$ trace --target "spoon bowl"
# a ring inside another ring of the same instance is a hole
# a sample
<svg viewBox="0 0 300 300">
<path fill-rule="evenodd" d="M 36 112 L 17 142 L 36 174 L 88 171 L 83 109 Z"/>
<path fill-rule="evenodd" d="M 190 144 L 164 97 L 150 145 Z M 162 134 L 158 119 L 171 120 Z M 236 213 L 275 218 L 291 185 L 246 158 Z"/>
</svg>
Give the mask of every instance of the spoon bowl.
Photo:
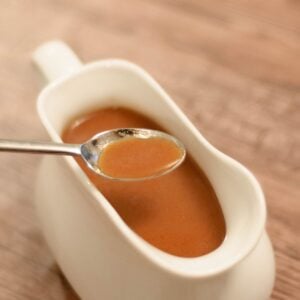
<svg viewBox="0 0 300 300">
<path fill-rule="evenodd" d="M 179 140 L 172 136 L 161 131 L 138 128 L 121 128 L 119 129 L 109 130 L 97 134 L 88 141 L 80 146 L 81 155 L 89 168 L 98 174 L 109 179 L 127 181 L 135 181 L 149 179 L 164 175 L 174 170 L 184 161 L 186 154 L 184 146 Z M 99 160 L 104 151 L 108 146 L 120 141 L 123 141 L 131 139 L 147 140 L 156 138 L 162 139 L 172 143 L 180 152 L 180 156 L 179 156 L 168 164 L 146 176 L 133 177 L 127 176 L 117 177 L 109 175 L 99 164 Z"/>
</svg>

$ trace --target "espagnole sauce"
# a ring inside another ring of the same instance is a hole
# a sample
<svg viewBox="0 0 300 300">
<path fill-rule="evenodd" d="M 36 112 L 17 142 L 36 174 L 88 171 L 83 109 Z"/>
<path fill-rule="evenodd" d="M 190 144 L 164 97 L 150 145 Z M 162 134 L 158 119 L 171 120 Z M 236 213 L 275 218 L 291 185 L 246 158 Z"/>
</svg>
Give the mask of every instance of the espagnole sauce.
<svg viewBox="0 0 300 300">
<path fill-rule="evenodd" d="M 177 161 L 181 159 L 182 155 L 182 150 L 172 141 L 160 137 L 146 138 L 135 138 L 129 137 L 112 143 L 105 147 L 99 158 L 98 165 L 102 172 L 107 175 L 114 178 L 142 178 L 156 175 L 161 173 L 171 167 L 175 165 Z"/>
<path fill-rule="evenodd" d="M 146 241 L 165 252 L 182 257 L 197 257 L 208 253 L 219 247 L 225 237 L 226 231 L 224 217 L 216 195 L 210 183 L 202 171 L 188 154 L 183 164 L 169 174 L 154 179 L 135 182 L 123 182 L 106 179 L 89 170 L 81 160 L 76 160 L 94 184 L 112 205 L 128 226 Z M 73 143 L 82 143 L 101 131 L 118 128 L 145 128 L 166 131 L 150 119 L 137 112 L 123 108 L 106 108 L 76 117 L 65 129 L 62 136 L 64 142 Z"/>
</svg>

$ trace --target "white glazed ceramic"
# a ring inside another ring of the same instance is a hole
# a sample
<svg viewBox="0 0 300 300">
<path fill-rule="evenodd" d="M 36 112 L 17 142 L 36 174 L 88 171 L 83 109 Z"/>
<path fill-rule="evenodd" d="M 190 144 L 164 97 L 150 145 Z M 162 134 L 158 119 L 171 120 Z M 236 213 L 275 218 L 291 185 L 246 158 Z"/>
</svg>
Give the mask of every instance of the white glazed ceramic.
<svg viewBox="0 0 300 300">
<path fill-rule="evenodd" d="M 62 131 L 72 117 L 97 108 L 116 105 L 132 108 L 149 116 L 179 138 L 186 146 L 189 152 L 206 173 L 218 196 L 226 220 L 227 232 L 226 239 L 218 249 L 204 256 L 196 258 L 180 258 L 163 252 L 150 245 L 131 231 L 104 197 L 93 185 L 71 157 L 45 157 L 42 162 L 37 182 L 36 195 L 36 204 L 46 238 L 60 267 L 80 297 L 85 300 L 193 300 L 197 299 L 210 300 L 267 300 L 272 290 L 275 275 L 273 250 L 264 228 L 266 219 L 266 207 L 262 190 L 253 175 L 244 167 L 209 144 L 157 83 L 144 71 L 138 66 L 123 60 L 105 60 L 83 65 L 69 48 L 61 42 L 50 42 L 38 48 L 34 55 L 34 61 L 50 83 L 41 93 L 38 100 L 38 110 L 41 120 L 52 140 L 59 142 Z"/>
</svg>

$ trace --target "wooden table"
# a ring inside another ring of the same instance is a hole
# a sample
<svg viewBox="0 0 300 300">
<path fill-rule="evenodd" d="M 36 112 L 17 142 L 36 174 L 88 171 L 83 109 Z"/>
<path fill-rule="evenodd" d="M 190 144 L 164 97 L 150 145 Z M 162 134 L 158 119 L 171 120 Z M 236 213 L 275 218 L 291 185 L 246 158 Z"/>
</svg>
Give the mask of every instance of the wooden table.
<svg viewBox="0 0 300 300">
<path fill-rule="evenodd" d="M 38 45 L 50 39 L 59 38 L 69 43 L 84 61 L 110 57 L 120 57 L 134 61 L 146 69 L 161 83 L 209 141 L 250 168 L 259 179 L 265 191 L 269 214 L 267 228 L 275 248 L 277 265 L 277 277 L 272 299 L 299 299 L 300 291 L 300 133 L 300 2 L 295 0 L 252 1 L 240 0 L 223 1 L 211 0 L 152 0 L 146 1 L 90 0 L 86 1 L 50 0 L 1 0 L 0 8 L 0 137 L 48 139 L 36 115 L 35 100 L 40 88 L 39 79 L 30 62 L 31 53 Z M 0 244 L 0 298 L 5 300 L 78 299 L 58 269 L 43 239 L 33 206 L 34 183 L 40 158 L 27 155 L 16 155 L 4 153 L 0 156 Z"/>
</svg>

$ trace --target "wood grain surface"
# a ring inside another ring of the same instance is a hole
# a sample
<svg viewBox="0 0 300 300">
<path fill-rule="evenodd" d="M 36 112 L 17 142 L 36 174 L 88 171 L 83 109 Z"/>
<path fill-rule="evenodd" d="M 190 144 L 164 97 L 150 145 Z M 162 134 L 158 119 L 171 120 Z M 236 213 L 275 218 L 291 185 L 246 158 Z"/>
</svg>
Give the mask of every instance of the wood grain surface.
<svg viewBox="0 0 300 300">
<path fill-rule="evenodd" d="M 85 62 L 101 58 L 120 57 L 134 61 L 150 72 L 162 85 L 211 143 L 244 164 L 252 170 L 261 183 L 265 192 L 268 209 L 267 229 L 275 248 L 277 267 L 276 283 L 271 299 L 300 299 L 300 88 L 300 2 L 296 0 L 249 1 L 243 0 L 151 0 L 147 1 L 131 0 L 124 1 L 112 0 L 61 0 L 0 0 L 0 136 L 4 138 L 37 139 L 46 140 L 47 136 L 38 119 L 35 106 L 36 98 L 40 90 L 40 78 L 32 67 L 30 60 L 31 53 L 40 44 L 50 39 L 59 38 L 70 44 Z M 40 158 L 31 156 L 0 153 L 0 300 L 45 300 L 78 299 L 56 265 L 43 239 L 33 206 L 34 183 Z"/>
</svg>

